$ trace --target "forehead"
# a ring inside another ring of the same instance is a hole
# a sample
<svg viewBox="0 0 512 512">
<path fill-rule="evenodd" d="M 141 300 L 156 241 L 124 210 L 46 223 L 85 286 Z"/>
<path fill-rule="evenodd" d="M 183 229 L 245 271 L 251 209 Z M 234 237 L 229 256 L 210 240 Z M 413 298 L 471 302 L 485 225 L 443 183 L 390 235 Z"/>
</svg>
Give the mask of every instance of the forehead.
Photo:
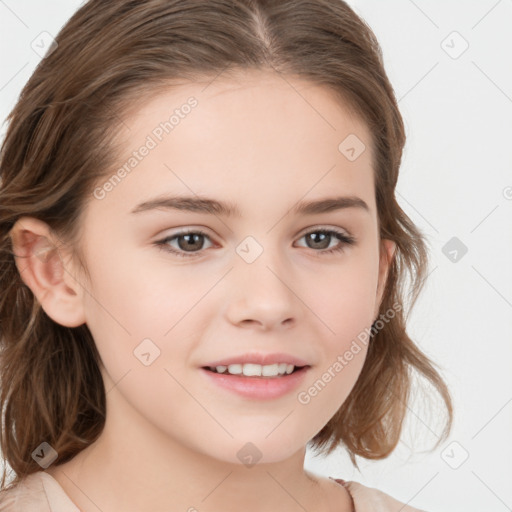
<svg viewBox="0 0 512 512">
<path fill-rule="evenodd" d="M 167 114 L 185 104 L 189 98 L 194 97 L 201 108 L 194 109 L 194 117 L 199 117 L 197 112 L 204 112 L 202 123 L 206 121 L 207 114 L 219 109 L 230 115 L 217 117 L 215 121 L 223 124 L 245 118 L 267 115 L 270 121 L 274 115 L 285 115 L 290 124 L 298 117 L 313 129 L 341 131 L 350 127 L 364 136 L 368 135 L 366 124 L 350 104 L 342 98 L 344 92 L 300 78 L 271 71 L 257 70 L 237 70 L 228 74 L 190 81 L 173 81 L 149 88 L 146 94 L 142 93 L 122 115 L 124 126 L 130 132 L 134 124 L 136 129 L 144 125 L 146 121 L 153 122 L 155 118 L 167 119 Z M 301 131 L 301 126 L 290 127 L 296 131 Z"/>
<path fill-rule="evenodd" d="M 127 175 L 123 180 L 123 193 L 138 198 L 144 194 L 167 191 L 224 196 L 236 203 L 233 193 L 241 198 L 248 194 L 260 194 L 265 190 L 269 200 L 297 196 L 297 200 L 308 194 L 324 193 L 338 187 L 340 193 L 366 193 L 366 202 L 372 204 L 373 182 L 371 136 L 365 124 L 353 110 L 326 88 L 304 80 L 271 72 L 251 71 L 227 77 L 223 76 L 206 80 L 176 84 L 149 93 L 124 114 L 119 134 L 121 152 L 117 169 L 124 165 Z M 145 146 L 151 149 L 142 157 L 133 155 Z M 120 187 L 116 187 L 110 196 L 119 195 Z"/>
</svg>

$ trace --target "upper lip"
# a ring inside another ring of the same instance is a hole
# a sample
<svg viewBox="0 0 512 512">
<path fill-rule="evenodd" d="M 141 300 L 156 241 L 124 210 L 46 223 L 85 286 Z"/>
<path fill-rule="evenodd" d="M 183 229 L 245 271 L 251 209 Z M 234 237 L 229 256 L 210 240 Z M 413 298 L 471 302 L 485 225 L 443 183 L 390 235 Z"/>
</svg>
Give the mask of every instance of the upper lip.
<svg viewBox="0 0 512 512">
<path fill-rule="evenodd" d="M 270 365 L 280 363 L 292 364 L 295 366 L 309 366 L 307 362 L 304 360 L 289 354 L 283 353 L 273 353 L 269 354 L 255 353 L 248 353 L 213 361 L 203 366 L 207 367 L 228 366 L 232 364 L 243 364 L 250 363 L 248 364 Z"/>
</svg>

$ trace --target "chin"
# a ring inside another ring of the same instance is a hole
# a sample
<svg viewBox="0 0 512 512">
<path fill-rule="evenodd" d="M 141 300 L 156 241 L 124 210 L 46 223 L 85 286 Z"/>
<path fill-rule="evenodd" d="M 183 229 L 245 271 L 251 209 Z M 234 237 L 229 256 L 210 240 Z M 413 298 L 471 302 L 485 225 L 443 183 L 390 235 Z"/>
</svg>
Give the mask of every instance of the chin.
<svg viewBox="0 0 512 512">
<path fill-rule="evenodd" d="M 205 453 L 214 458 L 223 462 L 240 466 L 252 467 L 257 464 L 270 464 L 284 461 L 295 455 L 298 451 L 305 450 L 307 441 L 302 444 L 300 439 L 292 443 L 287 432 L 283 429 L 281 437 L 275 430 L 267 439 L 268 432 L 260 430 L 257 434 L 234 438 L 222 443 L 212 440 L 212 445 L 206 447 Z M 214 445 L 215 447 L 214 451 L 211 450 Z"/>
</svg>

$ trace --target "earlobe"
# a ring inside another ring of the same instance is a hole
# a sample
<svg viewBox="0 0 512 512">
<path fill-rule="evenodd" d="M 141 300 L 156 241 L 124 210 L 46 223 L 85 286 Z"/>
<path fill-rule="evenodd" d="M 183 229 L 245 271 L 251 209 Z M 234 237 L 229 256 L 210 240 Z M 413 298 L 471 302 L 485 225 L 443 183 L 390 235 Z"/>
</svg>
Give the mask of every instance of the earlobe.
<svg viewBox="0 0 512 512">
<path fill-rule="evenodd" d="M 85 323 L 85 317 L 83 305 L 83 288 L 75 278 L 70 264 L 66 265 L 62 258 L 68 256 L 65 248 L 46 223 L 38 219 L 30 217 L 22 217 L 15 223 L 10 233 L 16 265 L 23 281 L 31 290 L 47 315 L 57 323 L 67 327 L 76 327 Z"/>
</svg>

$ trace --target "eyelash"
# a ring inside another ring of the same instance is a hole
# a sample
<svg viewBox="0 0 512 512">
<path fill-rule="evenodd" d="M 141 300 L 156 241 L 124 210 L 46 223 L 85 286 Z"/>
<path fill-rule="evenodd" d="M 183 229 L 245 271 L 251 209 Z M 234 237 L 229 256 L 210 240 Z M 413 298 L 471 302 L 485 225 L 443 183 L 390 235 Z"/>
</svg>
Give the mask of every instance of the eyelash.
<svg viewBox="0 0 512 512">
<path fill-rule="evenodd" d="M 317 252 L 323 255 L 341 252 L 343 251 L 346 245 L 353 245 L 357 242 L 355 238 L 339 231 L 331 229 L 315 229 L 304 234 L 299 238 L 302 238 L 313 233 L 320 234 L 334 235 L 341 243 L 333 248 L 321 251 L 312 251 Z M 170 241 L 183 236 L 197 234 L 210 238 L 207 234 L 199 229 L 196 230 L 186 231 L 169 236 L 155 243 L 160 249 L 176 255 L 180 257 L 193 257 L 198 255 L 201 251 L 197 251 L 188 253 L 171 248 L 168 244 Z"/>
</svg>

